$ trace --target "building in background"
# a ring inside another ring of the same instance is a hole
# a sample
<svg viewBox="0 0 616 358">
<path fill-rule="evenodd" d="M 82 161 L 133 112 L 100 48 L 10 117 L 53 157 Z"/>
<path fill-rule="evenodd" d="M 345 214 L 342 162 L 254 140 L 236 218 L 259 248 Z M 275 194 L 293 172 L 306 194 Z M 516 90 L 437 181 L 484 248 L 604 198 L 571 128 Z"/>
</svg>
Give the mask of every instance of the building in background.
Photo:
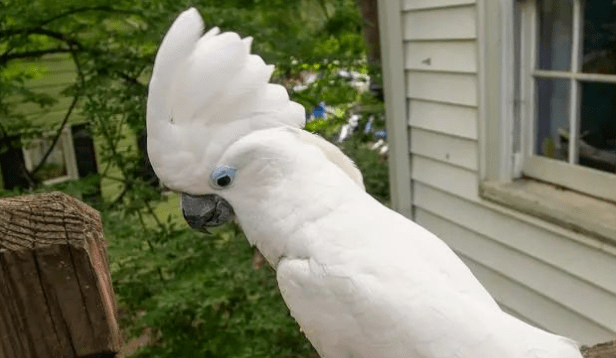
<svg viewBox="0 0 616 358">
<path fill-rule="evenodd" d="M 500 304 L 504 310 L 539 327 L 591 344 L 616 339 L 616 4 L 606 0 L 520 0 L 378 0 L 390 158 L 390 175 L 393 207 L 442 238 L 456 251 Z"/>
</svg>

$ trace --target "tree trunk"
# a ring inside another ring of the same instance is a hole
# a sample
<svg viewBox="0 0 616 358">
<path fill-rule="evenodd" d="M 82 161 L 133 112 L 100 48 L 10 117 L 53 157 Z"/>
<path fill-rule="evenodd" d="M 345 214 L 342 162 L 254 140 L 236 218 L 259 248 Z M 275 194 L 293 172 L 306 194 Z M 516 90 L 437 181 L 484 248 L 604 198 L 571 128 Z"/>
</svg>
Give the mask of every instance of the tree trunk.
<svg viewBox="0 0 616 358">
<path fill-rule="evenodd" d="M 114 357 L 121 347 L 121 339 L 116 316 L 117 309 L 109 271 L 109 263 L 103 239 L 101 220 L 97 211 L 70 196 L 60 193 L 0 199 L 0 358 Z"/>
<path fill-rule="evenodd" d="M 377 0 L 357 0 L 358 5 L 362 13 L 364 25 L 363 27 L 364 36 L 368 49 L 368 62 L 371 67 L 380 66 L 381 57 L 380 50 L 380 37 L 378 19 L 378 11 Z"/>
</svg>

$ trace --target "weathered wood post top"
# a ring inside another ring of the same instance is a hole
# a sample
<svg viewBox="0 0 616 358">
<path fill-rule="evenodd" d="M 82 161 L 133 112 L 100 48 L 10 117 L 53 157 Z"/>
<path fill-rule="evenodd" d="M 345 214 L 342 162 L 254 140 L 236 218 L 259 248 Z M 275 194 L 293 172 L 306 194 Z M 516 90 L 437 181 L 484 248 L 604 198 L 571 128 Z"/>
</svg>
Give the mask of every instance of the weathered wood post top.
<svg viewBox="0 0 616 358">
<path fill-rule="evenodd" d="M 117 320 L 116 302 L 111 282 L 107 252 L 104 243 L 101 220 L 98 212 L 87 205 L 63 193 L 56 193 L 0 199 L 0 358 L 13 358 L 114 357 L 121 347 L 121 338 Z"/>
</svg>

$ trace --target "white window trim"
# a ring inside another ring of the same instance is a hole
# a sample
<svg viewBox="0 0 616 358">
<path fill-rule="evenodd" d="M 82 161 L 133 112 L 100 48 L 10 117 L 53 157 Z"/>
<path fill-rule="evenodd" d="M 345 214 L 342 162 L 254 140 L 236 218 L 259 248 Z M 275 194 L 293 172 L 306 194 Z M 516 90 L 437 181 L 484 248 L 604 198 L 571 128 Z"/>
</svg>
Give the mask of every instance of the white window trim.
<svg viewBox="0 0 616 358">
<path fill-rule="evenodd" d="M 485 70 L 480 72 L 480 138 L 482 142 L 480 173 L 482 180 L 508 183 L 524 174 L 542 180 L 577 190 L 599 198 L 616 201 L 616 175 L 585 167 L 543 157 L 532 155 L 532 143 L 528 140 L 534 127 L 531 122 L 534 117 L 535 105 L 534 85 L 531 77 L 529 61 L 535 58 L 534 47 L 522 44 L 520 85 L 522 89 L 520 99 L 515 87 L 515 61 L 516 55 L 514 50 L 515 32 L 513 21 L 515 0 L 479 1 L 480 7 L 480 37 L 480 67 Z M 514 133 L 515 109 L 516 105 L 524 115 L 520 127 L 521 133 Z M 527 41 L 537 30 L 521 24 L 528 33 L 521 36 L 521 41 Z M 514 136 L 519 136 L 522 153 L 513 152 Z M 536 1 L 524 0 L 523 11 L 528 11 Z M 576 74 L 574 78 L 595 79 L 596 75 L 587 74 Z M 535 27 L 534 10 L 522 16 L 526 18 L 531 17 L 531 25 Z M 574 147 L 574 142 L 570 140 L 570 146 Z M 493 16 L 496 12 L 501 16 Z M 574 88 L 573 95 L 578 92 Z M 568 73 L 566 78 L 572 78 Z M 492 119 L 499 118 L 498 122 Z"/>
<path fill-rule="evenodd" d="M 389 141 L 389 174 L 391 198 L 391 207 L 409 219 L 413 218 L 411 182 L 410 177 L 411 170 L 410 165 L 408 139 L 408 127 L 405 80 L 404 73 L 403 39 L 402 32 L 402 1 L 378 0 L 379 27 L 381 40 L 382 67 L 384 84 L 385 105 L 387 134 Z"/>
<path fill-rule="evenodd" d="M 521 39 L 523 52 L 521 58 L 521 82 L 523 98 L 521 102 L 523 114 L 522 127 L 523 133 L 529 133 L 521 136 L 523 153 L 522 171 L 526 175 L 582 192 L 589 195 L 616 202 L 616 174 L 604 172 L 578 165 L 570 161 L 565 162 L 539 156 L 533 154 L 533 143 L 527 139 L 534 137 L 534 126 L 532 122 L 535 115 L 536 103 L 535 88 L 532 74 L 549 73 L 550 77 L 558 76 L 567 79 L 605 80 L 616 76 L 548 71 L 534 70 L 532 65 L 536 60 L 536 48 L 535 44 L 537 33 L 536 22 L 536 0 L 525 0 L 523 8 L 522 34 Z M 570 100 L 571 107 L 569 111 L 571 127 L 570 131 L 569 152 L 574 154 L 569 156 L 577 161 L 578 146 L 576 145 L 578 134 L 579 116 L 580 106 L 575 106 L 577 101 Z M 572 56 L 571 68 L 578 68 L 580 57 L 579 45 L 582 41 L 581 37 L 580 22 L 578 18 L 582 11 L 579 7 L 579 2 L 575 1 L 576 11 L 574 11 L 574 25 L 572 30 L 575 37 L 572 48 L 572 54 L 577 52 L 578 56 Z M 580 94 L 580 85 L 577 83 L 570 87 L 570 99 L 577 98 Z M 523 42 L 531 40 L 531 45 Z"/>
<path fill-rule="evenodd" d="M 611 247 L 616 246 L 616 220 L 607 222 L 591 215 L 580 215 L 580 205 L 567 205 L 562 196 L 562 191 L 553 185 L 534 181 L 517 180 L 526 168 L 538 165 L 534 170 L 559 171 L 551 166 L 566 166 L 569 175 L 560 175 L 552 183 L 567 186 L 567 180 L 585 182 L 579 178 L 589 172 L 596 175 L 597 181 L 588 180 L 587 185 L 594 188 L 603 188 L 596 197 L 610 198 L 610 188 L 616 188 L 603 182 L 601 178 L 607 176 L 610 180 L 615 179 L 615 175 L 545 158 L 536 158 L 547 162 L 546 166 L 540 166 L 538 161 L 525 162 L 522 151 L 529 149 L 528 137 L 520 134 L 520 152 L 514 153 L 514 123 L 516 106 L 520 106 L 519 111 L 528 110 L 528 97 L 517 98 L 518 92 L 527 93 L 529 91 L 515 91 L 515 42 L 514 9 L 515 3 L 534 0 L 478 0 L 479 88 L 479 155 L 480 195 L 484 204 L 491 207 L 496 203 L 514 215 L 519 212 L 526 221 L 536 223 L 538 219 L 557 230 L 565 229 L 572 238 L 581 234 L 589 238 L 598 239 L 601 246 L 607 242 Z M 583 213 L 599 212 L 616 219 L 616 205 L 607 202 L 588 195 L 571 192 L 569 203 L 583 203 Z M 519 129 L 521 133 L 528 133 L 528 122 L 522 121 Z M 520 87 L 529 85 L 521 80 Z M 520 60 L 524 61 L 525 56 L 521 53 Z"/>
<path fill-rule="evenodd" d="M 480 0 L 477 5 L 479 14 L 478 19 L 479 67 L 479 123 L 480 157 L 479 173 L 481 180 L 500 183 L 510 183 L 514 177 L 515 161 L 513 150 L 513 130 L 515 99 L 514 76 L 515 55 L 514 50 L 514 38 L 513 10 L 514 0 Z"/>
<path fill-rule="evenodd" d="M 72 135 L 70 126 L 66 126 L 62 131 L 56 145 L 60 144 L 64 151 L 63 156 L 65 160 L 65 164 L 67 171 L 67 175 L 47 180 L 42 183 L 45 185 L 50 185 L 59 183 L 70 180 L 78 179 L 79 177 Z M 25 165 L 28 170 L 32 170 L 37 163 L 32 162 L 30 151 L 25 147 L 22 148 Z M 48 133 L 44 138 L 54 137 L 55 133 Z"/>
</svg>

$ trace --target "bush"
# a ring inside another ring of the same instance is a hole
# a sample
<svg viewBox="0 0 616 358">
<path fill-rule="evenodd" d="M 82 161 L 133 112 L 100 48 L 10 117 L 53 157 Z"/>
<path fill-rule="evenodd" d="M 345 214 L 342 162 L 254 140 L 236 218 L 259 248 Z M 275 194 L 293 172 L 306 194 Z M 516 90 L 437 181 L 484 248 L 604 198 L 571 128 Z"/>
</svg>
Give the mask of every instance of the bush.
<svg viewBox="0 0 616 358">
<path fill-rule="evenodd" d="M 143 231 L 140 238 L 133 228 L 139 223 L 126 222 L 112 214 L 107 214 L 106 223 L 115 289 L 123 310 L 122 327 L 131 327 L 131 336 L 139 335 L 149 328 L 154 340 L 152 344 L 139 350 L 133 357 L 281 357 L 314 353 L 310 345 L 300 332 L 279 294 L 273 270 L 267 265 L 256 269 L 251 264 L 254 252 L 237 226 L 229 224 L 210 236 L 185 228 L 179 228 L 169 221 L 165 235 L 156 235 L 156 242 L 152 242 L 152 232 Z"/>
<path fill-rule="evenodd" d="M 356 140 L 352 140 L 342 144 L 342 150 L 352 159 L 363 174 L 364 183 L 367 192 L 382 203 L 386 205 L 390 202 L 389 179 L 388 162 L 380 156 L 378 150 L 371 150 L 366 143 Z"/>
</svg>

